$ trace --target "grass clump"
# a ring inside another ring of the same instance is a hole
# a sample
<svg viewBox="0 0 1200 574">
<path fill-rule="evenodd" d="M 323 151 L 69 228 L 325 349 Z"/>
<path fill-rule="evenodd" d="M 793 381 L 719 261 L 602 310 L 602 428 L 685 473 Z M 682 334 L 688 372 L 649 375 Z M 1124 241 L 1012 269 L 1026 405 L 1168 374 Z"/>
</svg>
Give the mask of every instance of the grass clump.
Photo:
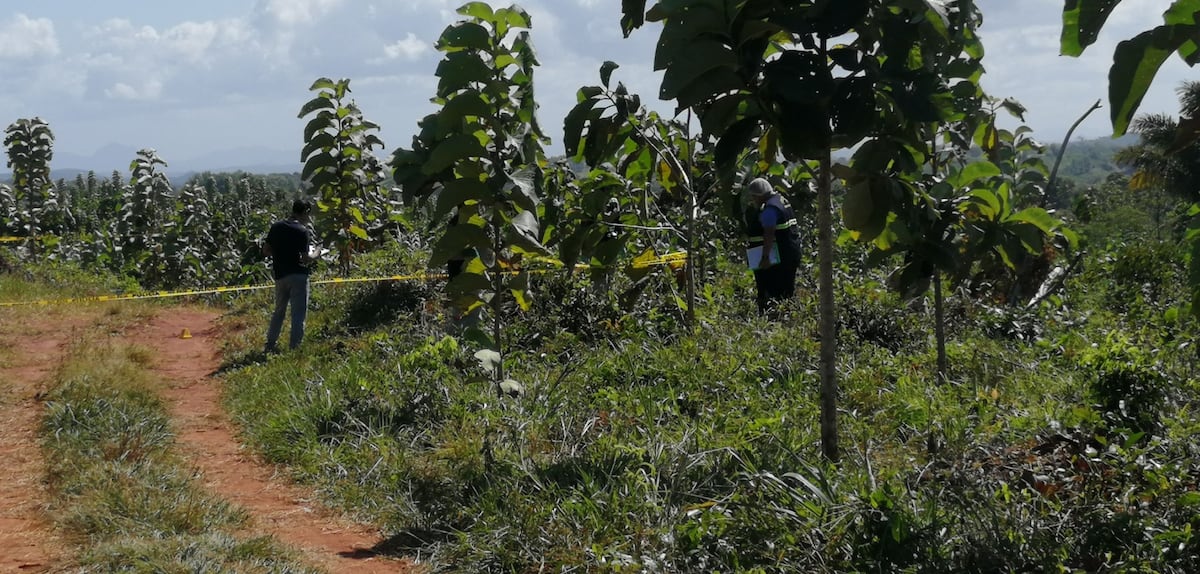
<svg viewBox="0 0 1200 574">
<path fill-rule="evenodd" d="M 78 556 L 79 566 L 89 571 L 175 572 L 269 572 L 286 573 L 311 571 L 293 558 L 291 553 L 269 538 L 243 538 L 235 533 L 245 525 L 246 513 L 204 491 L 195 474 L 174 452 L 174 437 L 165 409 L 147 377 L 145 349 L 124 347 L 85 337 L 77 342 L 57 374 L 54 390 L 50 393 L 42 429 L 43 445 L 53 497 L 52 511 L 60 528 L 83 548 Z"/>
</svg>

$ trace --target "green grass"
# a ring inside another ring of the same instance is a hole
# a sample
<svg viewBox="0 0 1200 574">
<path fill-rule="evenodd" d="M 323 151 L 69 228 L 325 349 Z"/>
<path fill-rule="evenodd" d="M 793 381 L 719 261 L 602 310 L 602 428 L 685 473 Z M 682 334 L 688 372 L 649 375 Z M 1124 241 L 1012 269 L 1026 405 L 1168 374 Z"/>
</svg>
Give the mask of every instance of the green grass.
<svg viewBox="0 0 1200 574">
<path fill-rule="evenodd" d="M 834 467 L 819 458 L 816 294 L 803 289 L 782 322 L 763 321 L 753 310 L 751 281 L 736 264 L 721 264 L 705 289 L 696 332 L 683 330 L 672 279 L 659 276 L 632 310 L 581 280 L 546 275 L 533 287 L 540 299 L 508 328 L 506 368 L 526 388 L 522 396 L 499 398 L 472 356 L 478 347 L 457 337 L 436 283 L 319 287 L 314 291 L 307 343 L 302 350 L 264 358 L 260 350 L 270 301 L 260 293 L 244 297 L 226 318 L 226 399 L 248 442 L 348 513 L 381 526 L 393 554 L 421 557 L 437 570 L 500 572 L 575 569 L 596 571 L 1008 572 L 1113 571 L 1191 572 L 1200 569 L 1200 495 L 1196 491 L 1200 394 L 1196 324 L 1178 316 L 1177 275 L 1149 273 L 1158 257 L 1133 250 L 1091 260 L 1065 292 L 1036 309 L 995 308 L 952 293 L 949 383 L 936 383 L 930 309 L 886 293 L 874 272 L 857 270 L 869 279 L 840 277 L 839 398 L 843 461 Z M 122 497 L 79 503 L 109 518 L 74 518 L 96 532 L 124 533 L 152 520 L 165 540 L 155 559 L 178 566 L 181 556 L 234 556 L 236 543 L 188 530 L 194 521 L 236 524 L 237 514 L 208 503 L 184 503 L 140 489 L 135 487 Z M 94 452 L 156 452 L 162 439 L 152 416 L 137 424 L 97 417 L 98 436 L 118 428 L 139 429 L 129 444 L 90 439 Z M 405 271 L 419 256 L 395 246 L 365 258 L 366 274 Z M 94 564 L 113 564 L 112 552 L 134 556 L 147 538 L 110 534 L 89 555 Z M 166 471 L 147 482 L 186 491 L 185 478 Z M 114 506 L 141 518 L 121 523 Z M 107 464 L 139 477 L 120 460 Z M 80 484 L 106 484 L 90 474 Z M 1132 279 L 1112 280 L 1116 268 Z"/>
<path fill-rule="evenodd" d="M 269 538 L 242 535 L 247 514 L 203 489 L 194 471 L 174 452 L 175 438 L 169 418 L 144 369 L 151 358 L 145 349 L 118 345 L 95 336 L 84 336 L 77 341 L 57 375 L 48 402 L 41 435 L 52 495 L 51 511 L 59 528 L 80 546 L 77 565 L 86 571 L 121 572 L 312 572 L 295 559 L 294 553 Z"/>
</svg>

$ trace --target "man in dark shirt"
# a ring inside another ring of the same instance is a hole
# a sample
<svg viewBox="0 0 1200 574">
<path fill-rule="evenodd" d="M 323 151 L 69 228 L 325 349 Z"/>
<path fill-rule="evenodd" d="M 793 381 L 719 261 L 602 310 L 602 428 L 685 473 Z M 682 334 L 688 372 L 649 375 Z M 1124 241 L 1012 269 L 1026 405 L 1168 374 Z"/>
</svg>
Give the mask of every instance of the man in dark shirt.
<svg viewBox="0 0 1200 574">
<path fill-rule="evenodd" d="M 313 260 L 310 252 L 312 239 L 306 224 L 310 221 L 312 206 L 310 202 L 299 199 L 293 202 L 291 215 L 286 219 L 274 223 L 270 229 L 263 248 L 265 255 L 272 258 L 275 287 L 275 305 L 267 334 L 265 350 L 269 353 L 276 352 L 276 343 L 280 334 L 288 305 L 291 304 L 291 326 L 289 344 L 290 349 L 298 348 L 303 338 L 309 293 L 309 282 L 310 266 Z"/>
</svg>

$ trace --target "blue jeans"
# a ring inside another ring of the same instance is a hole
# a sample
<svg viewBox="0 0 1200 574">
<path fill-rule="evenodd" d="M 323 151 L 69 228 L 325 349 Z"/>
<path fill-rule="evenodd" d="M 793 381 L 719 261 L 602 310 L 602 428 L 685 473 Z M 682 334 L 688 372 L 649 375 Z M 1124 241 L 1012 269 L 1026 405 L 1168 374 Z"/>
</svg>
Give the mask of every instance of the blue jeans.
<svg viewBox="0 0 1200 574">
<path fill-rule="evenodd" d="M 280 334 L 288 305 L 291 304 L 291 322 L 289 348 L 295 349 L 302 343 L 309 296 L 309 275 L 302 273 L 295 273 L 275 280 L 275 305 L 267 334 L 266 351 L 272 351 L 276 350 L 276 343 Z"/>
</svg>

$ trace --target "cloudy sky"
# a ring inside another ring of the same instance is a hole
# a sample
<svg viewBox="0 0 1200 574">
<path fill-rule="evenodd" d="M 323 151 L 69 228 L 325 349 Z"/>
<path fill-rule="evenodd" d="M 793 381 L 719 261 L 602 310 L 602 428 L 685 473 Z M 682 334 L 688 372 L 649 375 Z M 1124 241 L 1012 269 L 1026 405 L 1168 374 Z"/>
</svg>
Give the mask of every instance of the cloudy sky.
<svg viewBox="0 0 1200 574">
<path fill-rule="evenodd" d="M 49 122 L 56 136 L 56 154 L 65 161 L 79 161 L 103 148 L 154 148 L 172 164 L 231 160 L 229 156 L 284 157 L 301 149 L 303 121 L 295 117 L 315 77 L 351 78 L 352 93 L 367 117 L 382 126 L 381 136 L 389 146 L 408 144 L 418 119 L 430 111 L 439 54 L 431 46 L 445 26 L 457 19 L 454 9 L 466 0 L 206 0 L 202 2 L 165 2 L 154 0 L 64 0 L 52 2 L 9 3 L 21 7 L 0 17 L 0 70 L 7 96 L 0 99 L 0 123 L 37 115 Z M 987 50 L 985 87 L 994 95 L 1016 97 L 1029 108 L 1028 122 L 1044 141 L 1056 141 L 1092 101 L 1106 96 L 1106 78 L 1114 44 L 1158 23 L 1170 0 L 1123 0 L 1098 43 L 1079 60 L 1057 56 L 1061 0 L 977 0 L 986 17 L 982 32 Z M 533 40 L 543 65 L 536 77 L 542 122 L 560 150 L 561 122 L 579 86 L 596 83 L 598 66 L 608 58 L 623 65 L 615 77 L 646 96 L 656 94 L 659 77 L 650 67 L 658 29 L 652 24 L 624 40 L 619 32 L 619 0 L 525 0 L 520 3 L 533 15 Z M 1143 105 L 1142 112 L 1176 112 L 1175 86 L 1197 73 L 1172 57 Z M 1096 113 L 1078 132 L 1085 137 L 1102 137 L 1110 131 L 1106 110 Z M 71 166 L 56 160 L 55 168 L 108 166 Z"/>
</svg>

